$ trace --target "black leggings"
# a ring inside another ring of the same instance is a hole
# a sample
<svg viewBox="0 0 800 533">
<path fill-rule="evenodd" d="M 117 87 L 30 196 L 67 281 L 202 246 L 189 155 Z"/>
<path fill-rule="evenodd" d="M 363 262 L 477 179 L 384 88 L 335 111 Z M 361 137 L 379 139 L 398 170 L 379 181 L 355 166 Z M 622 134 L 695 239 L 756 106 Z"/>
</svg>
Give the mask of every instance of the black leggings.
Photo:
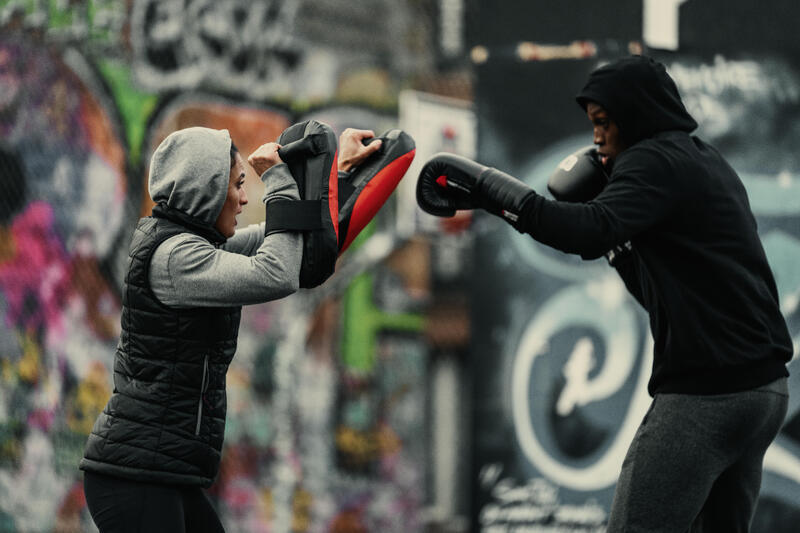
<svg viewBox="0 0 800 533">
<path fill-rule="evenodd" d="M 203 490 L 199 487 L 184 487 L 138 482 L 84 471 L 84 490 L 89 510 L 94 521 L 101 533 L 188 533 L 200 532 L 216 533 L 225 531 L 211 503 Z"/>
</svg>

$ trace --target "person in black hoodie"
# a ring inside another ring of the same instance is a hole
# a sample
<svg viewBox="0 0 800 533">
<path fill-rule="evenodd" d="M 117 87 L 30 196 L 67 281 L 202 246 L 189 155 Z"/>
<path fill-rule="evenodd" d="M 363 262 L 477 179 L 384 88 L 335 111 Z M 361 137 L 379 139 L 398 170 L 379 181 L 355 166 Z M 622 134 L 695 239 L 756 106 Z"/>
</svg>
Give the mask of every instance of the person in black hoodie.
<svg viewBox="0 0 800 533">
<path fill-rule="evenodd" d="M 451 209 L 482 207 L 507 219 L 516 229 L 551 247 L 592 260 L 616 250 L 612 263 L 632 295 L 648 311 L 654 343 L 654 360 L 648 390 L 654 399 L 624 459 L 609 518 L 608 531 L 748 531 L 760 488 L 763 456 L 782 425 L 788 405 L 787 368 L 794 346 L 779 307 L 777 290 L 741 179 L 715 148 L 690 133 L 698 126 L 684 107 L 677 88 L 662 64 L 644 56 L 631 56 L 594 70 L 576 99 L 592 122 L 598 160 L 608 173 L 608 182 L 597 196 L 584 204 L 548 200 L 508 174 L 471 162 L 435 157 L 422 169 L 417 196 L 423 209 L 444 216 Z"/>
</svg>

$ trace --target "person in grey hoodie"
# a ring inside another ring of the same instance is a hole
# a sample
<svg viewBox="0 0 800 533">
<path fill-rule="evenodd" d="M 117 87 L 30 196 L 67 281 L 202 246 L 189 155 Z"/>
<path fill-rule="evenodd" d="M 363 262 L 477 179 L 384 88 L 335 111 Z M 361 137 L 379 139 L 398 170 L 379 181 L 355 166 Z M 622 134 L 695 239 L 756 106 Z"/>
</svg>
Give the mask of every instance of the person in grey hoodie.
<svg viewBox="0 0 800 533">
<path fill-rule="evenodd" d="M 224 531 L 220 520 L 203 490 L 212 484 L 219 469 L 226 418 L 225 376 L 236 349 L 241 306 L 282 298 L 298 290 L 302 245 L 302 233 L 291 231 L 266 234 L 264 222 L 236 230 L 236 217 L 248 201 L 245 189 L 245 162 L 226 131 L 194 127 L 173 132 L 160 144 L 152 156 L 148 190 L 155 205 L 151 215 L 140 220 L 133 234 L 123 291 L 122 330 L 114 360 L 114 391 L 89 435 L 80 467 L 84 472 L 84 487 L 90 514 L 101 532 L 141 532 Z M 279 199 L 299 200 L 297 186 L 285 163 L 281 162 L 276 142 L 261 145 L 248 159 L 264 184 L 263 200 L 268 215 L 270 202 Z M 380 147 L 377 141 L 365 147 L 359 140 L 375 135 L 370 131 L 348 129 L 342 134 L 339 160 L 355 166 Z"/>
</svg>

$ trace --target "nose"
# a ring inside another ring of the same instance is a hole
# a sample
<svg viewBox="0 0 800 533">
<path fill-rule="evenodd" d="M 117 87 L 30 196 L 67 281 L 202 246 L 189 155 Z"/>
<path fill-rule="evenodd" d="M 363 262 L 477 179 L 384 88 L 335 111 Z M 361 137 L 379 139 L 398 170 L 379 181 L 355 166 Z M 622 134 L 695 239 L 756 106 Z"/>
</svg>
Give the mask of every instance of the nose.
<svg viewBox="0 0 800 533">
<path fill-rule="evenodd" d="M 245 188 L 241 189 L 240 199 L 239 201 L 240 205 L 244 205 L 248 204 L 248 199 L 247 194 Z"/>
<path fill-rule="evenodd" d="M 603 137 L 600 128 L 594 128 L 593 131 L 593 140 L 594 144 L 598 145 L 602 145 L 603 143 Z"/>
</svg>

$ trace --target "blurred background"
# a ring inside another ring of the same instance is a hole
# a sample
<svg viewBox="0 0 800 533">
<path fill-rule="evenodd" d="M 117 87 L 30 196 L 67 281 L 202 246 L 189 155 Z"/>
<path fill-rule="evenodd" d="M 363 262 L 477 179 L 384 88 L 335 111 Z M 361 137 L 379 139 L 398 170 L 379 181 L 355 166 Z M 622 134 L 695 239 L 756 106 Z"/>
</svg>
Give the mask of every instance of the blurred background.
<svg viewBox="0 0 800 533">
<path fill-rule="evenodd" d="M 796 37 L 800 6 L 795 0 L 668 0 L 562 1 L 408 0 L 0 0 L 0 532 L 96 532 L 86 509 L 78 464 L 88 432 L 111 392 L 111 366 L 120 326 L 120 292 L 131 231 L 152 205 L 146 191 L 149 159 L 158 142 L 175 129 L 198 125 L 227 129 L 244 155 L 294 123 L 314 117 L 335 128 L 403 129 L 416 139 L 416 160 L 389 201 L 340 260 L 336 274 L 320 287 L 244 310 L 238 352 L 228 374 L 228 421 L 220 477 L 209 491 L 228 532 L 603 532 L 622 457 L 649 402 L 645 388 L 653 349 L 645 315 L 603 260 L 584 262 L 542 246 L 481 211 L 437 220 L 418 210 L 413 192 L 420 165 L 439 150 L 458 153 L 518 176 L 543 194 L 548 175 L 563 156 L 592 141 L 589 123 L 573 98 L 589 72 L 604 62 L 633 53 L 647 53 L 665 63 L 700 126 L 698 134 L 722 150 L 745 182 L 797 350 L 800 327 L 800 41 Z M 783 430 L 767 454 L 754 533 L 796 532 L 800 521 L 800 369 L 792 362 L 790 409 Z M 239 223 L 263 220 L 260 203 L 252 200 Z M 250 175 L 250 199 L 261 197 L 261 183 Z"/>
</svg>

